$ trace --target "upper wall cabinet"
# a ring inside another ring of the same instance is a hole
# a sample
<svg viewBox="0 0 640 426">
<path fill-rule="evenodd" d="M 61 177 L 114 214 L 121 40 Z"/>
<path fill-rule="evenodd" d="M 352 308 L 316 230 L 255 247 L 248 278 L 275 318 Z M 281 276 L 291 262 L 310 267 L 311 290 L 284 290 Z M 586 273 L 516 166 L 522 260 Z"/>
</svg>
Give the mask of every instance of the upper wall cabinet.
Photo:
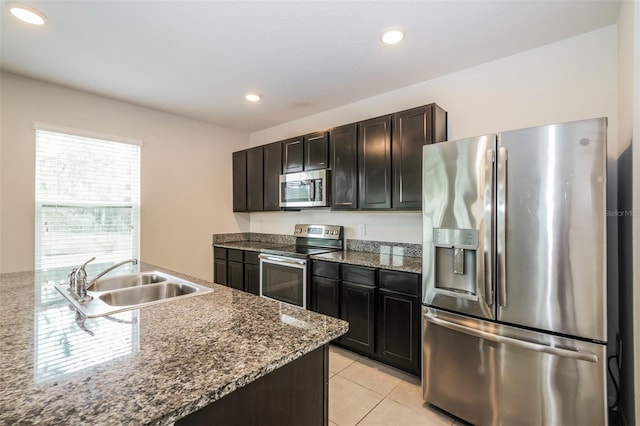
<svg viewBox="0 0 640 426">
<path fill-rule="evenodd" d="M 243 212 L 247 211 L 247 151 L 233 152 L 233 161 L 232 165 L 233 171 L 233 212 Z"/>
<path fill-rule="evenodd" d="M 303 161 L 304 157 L 303 140 L 303 136 L 282 141 L 282 166 L 283 173 L 291 173 L 303 171 Z"/>
<path fill-rule="evenodd" d="M 422 147 L 427 144 L 446 140 L 446 112 L 436 104 L 431 104 L 393 114 L 392 159 L 393 181 L 393 194 L 392 205 L 394 209 L 422 209 Z"/>
<path fill-rule="evenodd" d="M 263 146 L 258 146 L 247 150 L 247 211 L 263 211 L 263 206 Z"/>
<path fill-rule="evenodd" d="M 447 140 L 447 113 L 435 103 L 335 128 L 328 132 L 322 131 L 233 153 L 233 207 L 235 212 L 246 211 L 279 210 L 279 174 L 331 168 L 331 208 L 337 210 L 391 210 L 420 210 L 422 206 L 422 149 L 424 145 Z"/>
<path fill-rule="evenodd" d="M 303 136 L 282 141 L 282 167 L 283 173 L 292 173 L 307 170 L 325 169 L 329 167 L 329 139 L 327 131 L 317 132 Z"/>
<path fill-rule="evenodd" d="M 329 135 L 327 131 L 313 133 L 305 136 L 304 137 L 304 170 L 312 170 L 325 169 L 329 167 Z"/>
<path fill-rule="evenodd" d="M 389 209 L 391 205 L 391 116 L 387 115 L 358 123 L 358 160 L 359 182 L 359 209 Z"/>
<path fill-rule="evenodd" d="M 275 211 L 280 210 L 279 203 L 279 177 L 282 172 L 282 146 L 281 142 L 276 142 L 263 146 L 264 166 L 264 211 Z"/>
<path fill-rule="evenodd" d="M 330 131 L 332 171 L 331 182 L 331 205 L 332 209 L 358 209 L 358 166 L 357 159 L 358 155 L 357 146 L 357 124 L 353 123 L 335 128 Z"/>
</svg>

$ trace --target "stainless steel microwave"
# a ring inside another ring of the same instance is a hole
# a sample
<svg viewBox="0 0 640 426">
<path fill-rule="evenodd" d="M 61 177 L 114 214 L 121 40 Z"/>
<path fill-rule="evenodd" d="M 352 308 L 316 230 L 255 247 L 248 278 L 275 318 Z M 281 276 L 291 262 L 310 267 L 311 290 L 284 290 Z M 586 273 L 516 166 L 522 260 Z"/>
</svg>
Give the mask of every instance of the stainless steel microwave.
<svg viewBox="0 0 640 426">
<path fill-rule="evenodd" d="M 329 182 L 328 181 L 329 172 L 325 169 L 294 173 L 280 175 L 279 181 L 280 185 L 280 194 L 279 207 L 322 207 L 329 206 L 328 191 Z"/>
</svg>

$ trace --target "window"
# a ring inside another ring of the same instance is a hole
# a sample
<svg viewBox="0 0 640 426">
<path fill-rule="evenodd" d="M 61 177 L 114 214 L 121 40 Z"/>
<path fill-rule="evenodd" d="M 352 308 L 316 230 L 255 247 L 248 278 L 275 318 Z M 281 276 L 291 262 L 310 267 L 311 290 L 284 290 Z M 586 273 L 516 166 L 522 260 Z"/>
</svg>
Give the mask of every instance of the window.
<svg viewBox="0 0 640 426">
<path fill-rule="evenodd" d="M 96 264 L 111 263 L 139 256 L 140 145 L 125 143 L 55 131 L 37 126 L 36 133 L 36 181 L 35 266 L 37 270 L 58 267 L 72 267 L 80 265 L 92 256 L 96 257 Z"/>
</svg>

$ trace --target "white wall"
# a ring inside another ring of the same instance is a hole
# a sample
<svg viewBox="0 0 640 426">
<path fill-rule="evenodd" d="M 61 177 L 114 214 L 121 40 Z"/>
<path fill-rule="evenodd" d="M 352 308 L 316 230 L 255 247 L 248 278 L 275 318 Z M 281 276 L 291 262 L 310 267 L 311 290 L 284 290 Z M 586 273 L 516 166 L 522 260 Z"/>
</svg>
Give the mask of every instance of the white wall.
<svg viewBox="0 0 640 426">
<path fill-rule="evenodd" d="M 613 25 L 572 38 L 380 95 L 251 134 L 251 145 L 255 146 L 315 131 L 425 104 L 435 102 L 448 111 L 448 139 L 454 139 L 510 129 L 603 116 L 609 117 L 609 139 L 613 158 L 616 154 L 617 126 L 617 68 L 617 26 Z M 347 238 L 368 239 L 416 243 L 421 243 L 421 218 L 419 213 L 328 212 L 319 211 L 251 213 L 251 230 L 255 232 L 291 233 L 295 222 L 315 222 L 344 224 Z M 356 235 L 357 224 L 367 224 L 367 235 Z"/>
<path fill-rule="evenodd" d="M 35 149 L 34 122 L 40 122 L 143 140 L 141 159 L 141 260 L 212 281 L 212 260 L 211 235 L 215 233 L 248 231 L 248 215 L 232 214 L 231 153 L 249 146 L 249 135 L 201 122 L 2 72 L 0 76 L 1 110 L 1 127 L 0 233 L 2 237 L 0 245 L 0 271 L 4 273 L 34 269 L 34 223 Z"/>
</svg>

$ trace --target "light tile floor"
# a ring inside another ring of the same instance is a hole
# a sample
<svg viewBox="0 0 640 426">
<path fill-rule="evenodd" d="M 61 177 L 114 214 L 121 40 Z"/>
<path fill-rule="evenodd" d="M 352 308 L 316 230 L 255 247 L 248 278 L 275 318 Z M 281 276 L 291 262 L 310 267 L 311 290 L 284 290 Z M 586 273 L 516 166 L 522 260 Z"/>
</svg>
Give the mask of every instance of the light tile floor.
<svg viewBox="0 0 640 426">
<path fill-rule="evenodd" d="M 420 426 L 460 426 L 465 424 L 424 403 L 422 399 L 420 379 L 416 377 L 392 368 L 333 345 L 330 345 L 329 368 L 330 372 L 329 387 L 329 414 L 330 426 Z"/>
</svg>

